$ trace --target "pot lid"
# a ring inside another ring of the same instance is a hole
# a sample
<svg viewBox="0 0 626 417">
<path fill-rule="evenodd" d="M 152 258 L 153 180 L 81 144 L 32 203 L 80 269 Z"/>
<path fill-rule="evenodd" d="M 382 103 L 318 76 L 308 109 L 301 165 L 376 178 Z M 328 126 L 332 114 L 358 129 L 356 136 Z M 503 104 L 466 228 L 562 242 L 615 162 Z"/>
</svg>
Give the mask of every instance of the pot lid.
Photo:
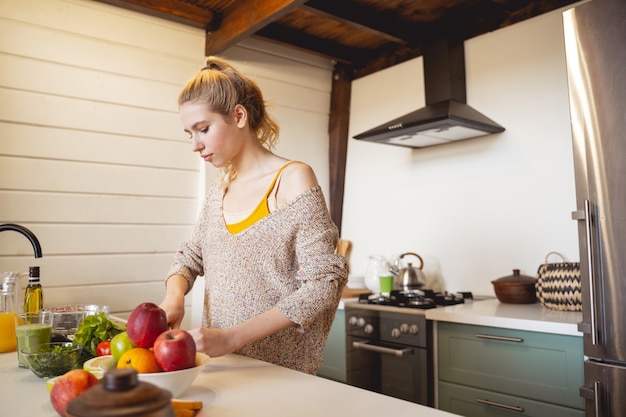
<svg viewBox="0 0 626 417">
<path fill-rule="evenodd" d="M 520 274 L 520 269 L 513 269 L 513 275 L 505 276 L 492 281 L 492 284 L 501 284 L 505 285 L 510 284 L 535 284 L 537 280 L 535 277 Z"/>
<path fill-rule="evenodd" d="M 171 393 L 150 383 L 140 381 L 136 371 L 131 368 L 116 368 L 105 372 L 102 382 L 86 391 L 68 403 L 67 411 L 69 415 L 77 417 L 106 417 L 143 416 L 166 417 L 174 415 L 171 406 Z"/>
</svg>

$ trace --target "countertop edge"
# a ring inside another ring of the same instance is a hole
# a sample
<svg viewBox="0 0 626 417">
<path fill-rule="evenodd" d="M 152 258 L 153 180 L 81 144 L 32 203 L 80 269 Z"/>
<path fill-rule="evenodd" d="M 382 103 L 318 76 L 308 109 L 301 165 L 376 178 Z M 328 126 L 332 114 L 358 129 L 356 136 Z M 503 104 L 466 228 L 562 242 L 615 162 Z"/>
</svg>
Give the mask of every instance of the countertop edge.
<svg viewBox="0 0 626 417">
<path fill-rule="evenodd" d="M 471 303 L 428 310 L 426 312 L 426 318 L 435 321 L 442 321 L 474 325 L 479 325 L 546 333 L 582 337 L 582 333 L 578 331 L 577 325 L 582 319 L 582 312 L 569 312 L 549 310 L 540 304 L 522 305 L 501 304 L 496 300 L 484 300 Z"/>
</svg>

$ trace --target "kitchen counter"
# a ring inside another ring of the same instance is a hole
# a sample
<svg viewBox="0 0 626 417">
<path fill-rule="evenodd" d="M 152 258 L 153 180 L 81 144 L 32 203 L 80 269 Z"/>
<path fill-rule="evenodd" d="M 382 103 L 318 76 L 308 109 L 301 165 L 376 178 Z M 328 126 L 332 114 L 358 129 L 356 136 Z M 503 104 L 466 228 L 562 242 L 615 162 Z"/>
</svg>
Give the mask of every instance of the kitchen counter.
<svg viewBox="0 0 626 417">
<path fill-rule="evenodd" d="M 348 385 L 284 368 L 238 355 L 232 354 L 212 359 L 181 398 L 203 401 L 204 407 L 197 417 L 217 416 L 222 417 L 274 417 L 279 416 L 318 417 L 324 415 L 347 417 L 361 417 L 365 415 L 379 415 L 434 417 L 455 416 L 446 412 L 353 387 Z M 59 417 L 50 404 L 45 381 L 37 377 L 29 370 L 17 368 L 16 352 L 0 354 L 0 402 L 3 416 Z"/>
<path fill-rule="evenodd" d="M 575 336 L 583 336 L 577 329 L 577 325 L 582 319 L 582 312 L 567 312 L 547 309 L 539 303 L 531 304 L 510 304 L 500 303 L 496 298 L 451 306 L 426 310 L 426 318 L 430 320 L 497 327 Z"/>
</svg>

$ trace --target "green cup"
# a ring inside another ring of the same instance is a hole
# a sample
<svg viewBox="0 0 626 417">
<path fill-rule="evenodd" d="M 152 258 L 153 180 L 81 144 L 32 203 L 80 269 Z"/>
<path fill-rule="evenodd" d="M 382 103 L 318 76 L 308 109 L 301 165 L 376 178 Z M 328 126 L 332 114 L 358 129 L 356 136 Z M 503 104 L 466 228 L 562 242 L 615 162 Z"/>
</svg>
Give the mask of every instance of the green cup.
<svg viewBox="0 0 626 417">
<path fill-rule="evenodd" d="M 389 294 L 391 291 L 393 287 L 393 280 L 395 278 L 391 275 L 382 275 L 379 277 L 380 285 L 380 292 L 385 294 Z"/>
<path fill-rule="evenodd" d="M 18 364 L 19 368 L 28 368 L 28 362 L 20 352 L 23 349 L 36 351 L 39 345 L 45 343 L 49 343 L 51 339 L 52 319 L 52 314 L 43 310 L 36 313 L 18 313 L 16 316 L 16 336 L 17 342 Z"/>
</svg>

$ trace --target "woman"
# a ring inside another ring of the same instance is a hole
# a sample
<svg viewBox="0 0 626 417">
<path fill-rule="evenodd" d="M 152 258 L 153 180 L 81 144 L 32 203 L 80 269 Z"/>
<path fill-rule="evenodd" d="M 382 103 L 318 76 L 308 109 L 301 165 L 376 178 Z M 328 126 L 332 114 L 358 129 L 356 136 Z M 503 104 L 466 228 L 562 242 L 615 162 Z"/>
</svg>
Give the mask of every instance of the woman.
<svg viewBox="0 0 626 417">
<path fill-rule="evenodd" d="M 161 304 L 172 327 L 179 327 L 184 314 L 184 295 L 190 291 L 197 276 L 205 276 L 205 296 L 202 328 L 190 330 L 199 350 L 213 357 L 234 352 L 312 374 L 322 364 L 324 347 L 347 277 L 346 259 L 334 253 L 339 233 L 328 213 L 323 194 L 312 169 L 300 161 L 290 161 L 270 151 L 278 138 L 279 127 L 266 112 L 263 96 L 257 85 L 219 57 L 209 57 L 204 68 L 183 88 L 178 100 L 182 125 L 190 138 L 194 152 L 221 171 L 219 179 L 210 187 L 201 213 L 190 240 L 181 245 L 166 280 L 166 296 Z"/>
</svg>

